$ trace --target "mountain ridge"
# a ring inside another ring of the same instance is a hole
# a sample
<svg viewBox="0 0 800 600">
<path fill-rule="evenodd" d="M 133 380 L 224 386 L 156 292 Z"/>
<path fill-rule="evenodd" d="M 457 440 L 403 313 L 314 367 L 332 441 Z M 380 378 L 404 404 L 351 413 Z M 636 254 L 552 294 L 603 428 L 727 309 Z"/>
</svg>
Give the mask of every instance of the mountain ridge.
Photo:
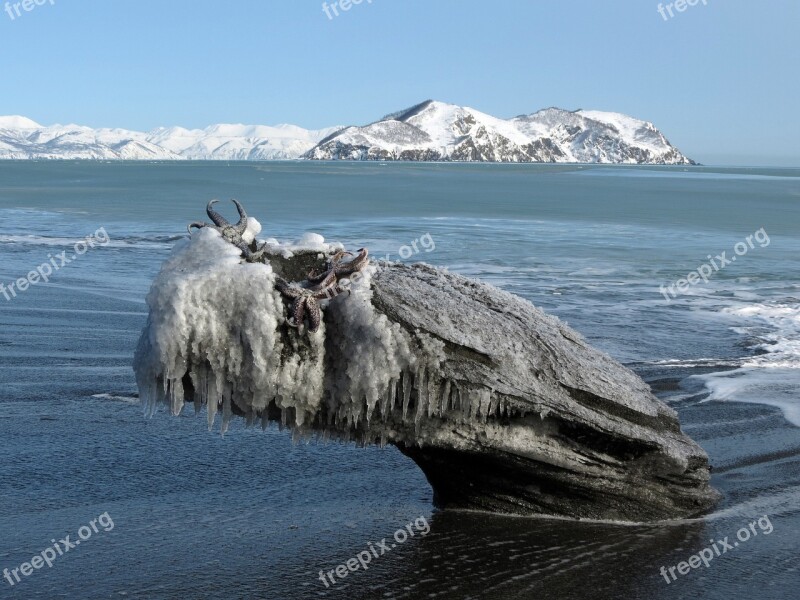
<svg viewBox="0 0 800 600">
<path fill-rule="evenodd" d="M 643 164 L 697 164 L 674 147 L 654 124 L 619 113 L 580 109 L 570 111 L 553 106 L 507 119 L 498 118 L 472 108 L 429 99 L 362 126 L 338 126 L 312 130 L 289 124 L 275 125 L 216 124 L 200 129 L 189 129 L 178 126 L 161 127 L 145 132 L 116 128 L 92 128 L 74 124 L 43 126 L 24 116 L 0 116 L 0 159 L 179 160 L 290 160 L 294 159 L 471 162 L 553 162 Z"/>
</svg>

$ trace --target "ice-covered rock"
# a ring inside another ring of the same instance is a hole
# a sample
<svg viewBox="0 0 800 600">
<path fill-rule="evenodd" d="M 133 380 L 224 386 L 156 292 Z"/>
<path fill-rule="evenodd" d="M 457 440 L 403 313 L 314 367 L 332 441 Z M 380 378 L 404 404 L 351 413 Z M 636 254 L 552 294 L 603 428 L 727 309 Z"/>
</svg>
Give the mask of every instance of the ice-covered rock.
<svg viewBox="0 0 800 600">
<path fill-rule="evenodd" d="M 606 355 L 590 347 L 576 332 L 521 298 L 482 283 L 424 265 L 373 264 L 349 284 L 350 294 L 342 294 L 323 305 L 323 326 L 314 334 L 287 327 L 285 303 L 275 288 L 276 276 L 295 282 L 321 266 L 336 247 L 311 234 L 297 244 L 272 244 L 265 264 L 245 264 L 215 230 L 203 229 L 175 250 L 156 279 L 148 298 L 150 315 L 137 350 L 135 368 L 141 396 L 151 411 L 162 402 L 178 413 L 186 400 L 208 405 L 210 423 L 221 410 L 224 428 L 234 414 L 265 424 L 274 421 L 293 428 L 295 435 L 352 440 L 359 444 L 394 444 L 420 466 L 434 489 L 436 505 L 512 513 L 642 521 L 690 516 L 708 509 L 719 496 L 710 486 L 707 454 L 681 431 L 675 412 L 655 398 L 644 381 Z"/>
</svg>

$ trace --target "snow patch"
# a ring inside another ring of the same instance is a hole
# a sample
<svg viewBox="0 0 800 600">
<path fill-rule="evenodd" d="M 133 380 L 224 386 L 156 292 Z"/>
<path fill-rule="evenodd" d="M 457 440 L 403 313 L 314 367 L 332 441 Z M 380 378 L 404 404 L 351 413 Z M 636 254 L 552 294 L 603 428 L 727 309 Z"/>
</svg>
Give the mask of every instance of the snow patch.
<svg viewBox="0 0 800 600">
<path fill-rule="evenodd" d="M 322 235 L 311 232 L 307 232 L 302 235 L 300 239 L 294 242 L 281 242 L 275 238 L 267 238 L 265 241 L 268 246 L 269 252 L 274 255 L 280 255 L 286 258 L 291 258 L 296 253 L 302 251 L 310 251 L 317 252 L 323 255 L 331 254 L 338 250 L 344 249 L 344 246 L 338 242 L 328 243 Z"/>
</svg>

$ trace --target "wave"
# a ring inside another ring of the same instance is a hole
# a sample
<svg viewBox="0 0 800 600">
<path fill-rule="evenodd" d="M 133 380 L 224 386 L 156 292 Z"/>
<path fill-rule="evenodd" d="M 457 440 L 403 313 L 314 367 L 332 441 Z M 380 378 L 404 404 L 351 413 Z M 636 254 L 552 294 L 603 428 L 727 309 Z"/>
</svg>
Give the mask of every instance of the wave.
<svg viewBox="0 0 800 600">
<path fill-rule="evenodd" d="M 661 166 L 632 166 L 620 165 L 597 168 L 589 168 L 569 173 L 573 175 L 584 176 L 607 176 L 648 178 L 688 178 L 702 180 L 780 180 L 797 181 L 800 174 L 796 168 L 788 168 L 776 173 L 774 169 L 765 169 L 758 173 L 754 172 L 732 172 L 728 170 L 704 170 L 696 168 Z"/>
<path fill-rule="evenodd" d="M 91 395 L 92 398 L 96 399 L 105 400 L 116 401 L 133 404 L 137 404 L 141 401 L 138 396 L 126 396 L 107 393 L 100 393 Z"/>
<path fill-rule="evenodd" d="M 153 248 L 169 248 L 174 242 L 186 238 L 186 235 L 165 235 L 148 237 L 134 236 L 127 236 L 115 237 L 109 233 L 109 241 L 101 246 L 121 248 L 130 247 Z M 88 235 L 83 237 L 68 237 L 33 235 L 6 235 L 0 234 L 0 244 L 12 244 L 42 246 L 53 246 L 67 248 L 85 240 Z"/>
<path fill-rule="evenodd" d="M 701 518 L 701 520 L 710 521 L 732 517 L 745 518 L 752 518 L 759 515 L 767 514 L 773 516 L 788 514 L 796 514 L 798 510 L 798 501 L 800 497 L 800 486 L 790 486 L 778 491 L 746 500 L 732 506 L 721 509 Z"/>
<path fill-rule="evenodd" d="M 636 364 L 662 366 L 678 368 L 735 368 L 741 366 L 744 359 L 699 358 L 695 359 L 667 359 L 637 363 L 633 363 Z"/>
<path fill-rule="evenodd" d="M 747 337 L 752 355 L 741 360 L 737 369 L 692 376 L 702 381 L 710 393 L 708 401 L 736 401 L 768 405 L 780 408 L 788 421 L 800 428 L 800 303 L 793 299 L 723 308 L 722 313 L 741 322 L 731 328 L 736 332 Z"/>
</svg>

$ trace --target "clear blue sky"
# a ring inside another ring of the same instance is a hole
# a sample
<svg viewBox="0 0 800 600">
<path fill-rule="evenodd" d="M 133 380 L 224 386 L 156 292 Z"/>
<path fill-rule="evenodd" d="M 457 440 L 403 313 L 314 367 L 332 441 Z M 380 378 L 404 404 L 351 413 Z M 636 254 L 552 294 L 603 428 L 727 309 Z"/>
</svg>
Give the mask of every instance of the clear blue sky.
<svg viewBox="0 0 800 600">
<path fill-rule="evenodd" d="M 652 0 L 376 0 L 366 0 L 329 20 L 319 0 L 54 0 L 46 3 L 12 20 L 5 11 L 0 12 L 0 114 L 22 114 L 44 124 L 69 123 L 147 130 L 163 125 L 198 127 L 220 122 L 258 124 L 292 123 L 311 128 L 343 124 L 362 124 L 428 98 L 470 106 L 503 118 L 551 106 L 619 111 L 654 122 L 684 153 L 706 164 L 767 164 L 800 166 L 800 3 L 796 0 L 706 0 L 665 21 Z"/>
</svg>

